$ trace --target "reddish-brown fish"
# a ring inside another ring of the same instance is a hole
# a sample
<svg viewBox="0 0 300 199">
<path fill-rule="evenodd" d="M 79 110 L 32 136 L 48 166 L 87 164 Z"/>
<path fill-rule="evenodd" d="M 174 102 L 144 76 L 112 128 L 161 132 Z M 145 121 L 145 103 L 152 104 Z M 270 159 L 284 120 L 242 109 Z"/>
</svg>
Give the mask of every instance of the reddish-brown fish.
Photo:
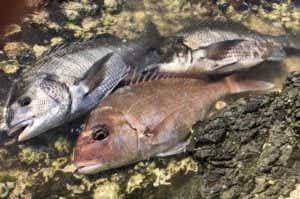
<svg viewBox="0 0 300 199">
<path fill-rule="evenodd" d="M 272 84 L 260 81 L 240 79 L 235 76 L 231 76 L 224 79 L 213 82 L 208 82 L 198 79 L 170 79 L 154 80 L 124 87 L 107 97 L 90 115 L 85 127 L 78 140 L 74 155 L 74 161 L 79 173 L 89 174 L 109 169 L 118 167 L 156 156 L 165 156 L 175 154 L 184 151 L 186 146 L 189 142 L 190 133 L 190 129 L 196 121 L 205 119 L 210 108 L 217 100 L 228 94 L 254 90 L 265 90 L 271 88 Z"/>
</svg>

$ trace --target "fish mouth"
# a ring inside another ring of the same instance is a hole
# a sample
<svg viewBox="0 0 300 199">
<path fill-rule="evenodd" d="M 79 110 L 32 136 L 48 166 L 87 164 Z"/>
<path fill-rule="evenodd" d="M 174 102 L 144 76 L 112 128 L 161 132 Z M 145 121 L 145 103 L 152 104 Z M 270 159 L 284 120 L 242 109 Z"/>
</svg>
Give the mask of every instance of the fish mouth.
<svg viewBox="0 0 300 199">
<path fill-rule="evenodd" d="M 101 167 L 104 166 L 100 163 L 89 165 L 80 165 L 75 163 L 76 168 L 77 168 L 75 172 L 81 174 L 94 174 L 104 170 L 106 170 Z"/>
<path fill-rule="evenodd" d="M 23 132 L 27 129 L 33 125 L 33 118 L 29 118 L 31 119 L 24 120 L 20 122 L 19 122 L 11 127 L 10 127 L 8 131 L 8 135 L 11 136 L 14 134 L 19 133 L 17 134 L 22 135 Z"/>
</svg>

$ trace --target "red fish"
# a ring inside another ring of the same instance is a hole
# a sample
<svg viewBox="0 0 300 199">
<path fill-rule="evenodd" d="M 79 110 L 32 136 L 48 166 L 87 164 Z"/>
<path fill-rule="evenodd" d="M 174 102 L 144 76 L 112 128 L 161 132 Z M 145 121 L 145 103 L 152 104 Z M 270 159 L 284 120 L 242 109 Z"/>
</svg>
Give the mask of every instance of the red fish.
<svg viewBox="0 0 300 199">
<path fill-rule="evenodd" d="M 78 173 L 88 174 L 119 167 L 150 158 L 156 156 L 166 156 L 176 154 L 184 151 L 189 141 L 191 131 L 189 130 L 195 122 L 206 118 L 211 107 L 217 100 L 229 94 L 258 90 L 266 90 L 271 88 L 273 84 L 261 81 L 243 79 L 236 76 L 230 76 L 223 79 L 212 82 L 196 79 L 173 78 L 168 79 L 152 80 L 123 87 L 118 90 L 109 96 L 94 110 L 91 113 L 85 127 L 78 140 L 74 155 L 74 162 L 78 169 Z"/>
</svg>

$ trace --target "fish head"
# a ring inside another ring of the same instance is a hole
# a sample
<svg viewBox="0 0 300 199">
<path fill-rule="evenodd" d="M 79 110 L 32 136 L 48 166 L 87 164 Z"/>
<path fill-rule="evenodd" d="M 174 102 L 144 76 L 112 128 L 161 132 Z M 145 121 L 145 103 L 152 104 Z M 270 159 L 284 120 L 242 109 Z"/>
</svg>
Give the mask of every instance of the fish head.
<svg viewBox="0 0 300 199">
<path fill-rule="evenodd" d="M 74 153 L 74 163 L 77 168 L 77 173 L 87 174 L 91 174 L 106 170 L 123 166 L 132 163 L 136 160 L 138 153 L 138 139 L 137 132 L 129 123 L 121 112 L 114 110 L 110 107 L 105 107 L 105 109 L 95 109 L 91 114 L 82 133 L 77 141 L 76 147 Z"/>
<path fill-rule="evenodd" d="M 66 89 L 66 86 L 55 81 L 47 79 L 39 79 L 28 85 L 23 94 L 16 98 L 16 99 L 8 108 L 8 112 L 6 120 L 8 127 L 8 134 L 11 135 L 18 132 L 19 133 L 18 140 L 23 141 L 29 139 L 42 133 L 54 127 L 59 125 L 65 118 L 69 108 L 70 101 L 70 97 Z"/>
</svg>

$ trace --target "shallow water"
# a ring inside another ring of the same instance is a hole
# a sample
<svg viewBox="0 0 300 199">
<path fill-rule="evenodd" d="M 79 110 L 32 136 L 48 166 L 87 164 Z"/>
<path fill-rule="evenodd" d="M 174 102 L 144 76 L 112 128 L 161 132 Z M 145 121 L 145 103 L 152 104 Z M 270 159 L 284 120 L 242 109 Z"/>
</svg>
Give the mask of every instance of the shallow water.
<svg viewBox="0 0 300 199">
<path fill-rule="evenodd" d="M 26 17 L 23 23 L 11 27 L 1 41 L 3 50 L 7 55 L 0 60 L 0 68 L 8 74 L 1 73 L 0 80 L 0 103 L 3 107 L 6 94 L 10 85 L 7 77 L 15 78 L 17 69 L 30 70 L 36 58 L 40 57 L 47 49 L 62 43 L 89 37 L 106 32 L 114 34 L 123 38 L 136 38 L 144 27 L 144 23 L 148 17 L 158 26 L 160 32 L 165 35 L 169 35 L 175 32 L 184 25 L 201 19 L 212 20 L 228 18 L 229 20 L 238 21 L 257 31 L 274 35 L 296 30 L 300 23 L 300 11 L 285 3 L 270 5 L 274 7 L 272 12 L 265 10 L 262 5 L 255 5 L 249 13 L 234 10 L 238 5 L 232 1 L 226 6 L 220 0 L 215 4 L 204 1 L 166 0 L 161 1 L 153 0 L 133 0 L 122 3 L 113 0 L 96 3 L 90 3 L 84 0 L 76 0 L 63 3 L 52 3 L 46 8 Z M 83 118 L 23 143 L 19 143 L 13 138 L 9 138 L 4 134 L 0 134 L 0 198 L 93 198 L 136 198 L 140 196 L 147 198 L 164 198 L 168 194 L 179 198 L 197 191 L 199 184 L 199 175 L 203 175 L 200 171 L 202 166 L 202 162 L 198 162 L 189 154 L 184 154 L 173 157 L 156 159 L 147 161 L 91 176 L 74 175 L 71 160 L 74 146 Z M 300 71 L 300 56 L 292 56 L 280 63 L 264 63 L 247 72 L 251 76 L 261 79 L 273 81 L 280 90 L 288 72 L 293 71 Z M 283 15 L 286 19 L 282 20 Z M 189 184 L 188 188 L 185 184 Z"/>
</svg>

